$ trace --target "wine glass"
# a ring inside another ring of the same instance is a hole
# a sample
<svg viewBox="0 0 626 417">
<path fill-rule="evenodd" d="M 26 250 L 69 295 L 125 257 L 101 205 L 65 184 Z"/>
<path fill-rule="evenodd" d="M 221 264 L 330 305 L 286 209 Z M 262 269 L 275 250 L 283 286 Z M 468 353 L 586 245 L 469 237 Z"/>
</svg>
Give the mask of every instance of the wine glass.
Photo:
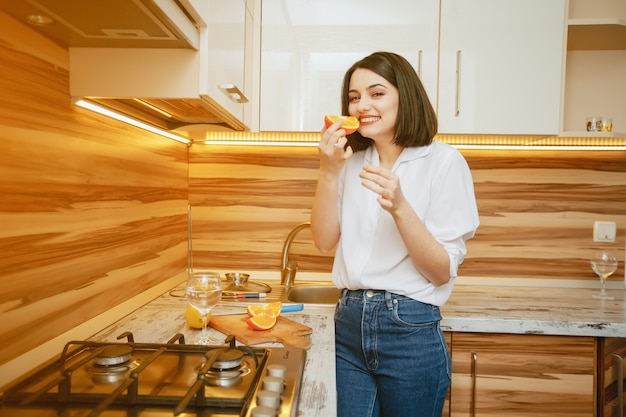
<svg viewBox="0 0 626 417">
<path fill-rule="evenodd" d="M 596 299 L 609 300 L 613 300 L 614 297 L 607 295 L 605 291 L 605 285 L 606 279 L 616 271 L 618 265 L 618 261 L 616 252 L 611 250 L 599 250 L 593 252 L 590 259 L 590 263 L 593 270 L 600 278 L 601 282 L 601 289 L 599 293 L 593 293 L 592 297 Z"/>
<path fill-rule="evenodd" d="M 195 344 L 207 345 L 216 343 L 216 341 L 208 336 L 207 327 L 207 314 L 217 305 L 221 298 L 222 288 L 221 279 L 219 273 L 213 272 L 193 272 L 188 275 L 186 286 L 186 297 L 188 301 L 200 314 L 202 318 L 202 329 L 201 334 L 195 337 L 192 341 Z"/>
</svg>

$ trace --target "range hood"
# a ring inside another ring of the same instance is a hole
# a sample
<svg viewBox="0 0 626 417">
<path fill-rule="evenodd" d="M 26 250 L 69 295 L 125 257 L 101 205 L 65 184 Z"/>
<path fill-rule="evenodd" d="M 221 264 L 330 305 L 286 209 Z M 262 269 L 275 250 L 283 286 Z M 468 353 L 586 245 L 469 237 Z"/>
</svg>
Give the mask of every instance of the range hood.
<svg viewBox="0 0 626 417">
<path fill-rule="evenodd" d="M 68 48 L 70 57 L 70 94 L 74 100 L 86 99 L 106 108 L 165 130 L 183 129 L 224 130 L 244 131 L 249 129 L 243 121 L 243 105 L 248 101 L 243 93 L 245 31 L 246 13 L 245 6 L 238 10 L 236 5 L 244 3 L 225 0 L 27 0 L 2 2 L 1 9 L 21 20 L 27 17 L 33 28 L 57 43 Z M 224 14 L 238 13 L 235 30 L 232 19 L 223 19 Z M 220 32 L 228 34 L 226 39 L 218 39 Z M 230 80 L 228 70 L 234 73 L 237 79 Z M 233 48 L 238 55 L 233 60 Z"/>
<path fill-rule="evenodd" d="M 76 98 L 85 98 L 100 105 L 167 130 L 181 129 L 189 125 L 203 124 L 206 130 L 220 130 L 224 129 L 240 131 L 248 130 L 245 124 L 230 111 L 225 108 L 228 104 L 219 103 L 214 95 L 218 94 L 241 107 L 247 100 L 234 84 L 223 84 L 212 90 L 207 86 L 208 80 L 201 75 L 209 73 L 208 62 L 203 62 L 203 53 L 190 49 L 103 48 L 70 48 L 70 94 Z"/>
</svg>

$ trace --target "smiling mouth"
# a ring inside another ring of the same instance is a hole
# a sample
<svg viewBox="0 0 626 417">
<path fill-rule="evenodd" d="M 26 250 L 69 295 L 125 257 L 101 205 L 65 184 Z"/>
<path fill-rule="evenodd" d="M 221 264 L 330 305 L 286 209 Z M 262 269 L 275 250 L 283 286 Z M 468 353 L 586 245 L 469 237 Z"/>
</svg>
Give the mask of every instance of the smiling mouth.
<svg viewBox="0 0 626 417">
<path fill-rule="evenodd" d="M 363 124 L 372 123 L 377 121 L 380 120 L 380 117 L 364 117 L 359 120 L 360 123 Z"/>
</svg>

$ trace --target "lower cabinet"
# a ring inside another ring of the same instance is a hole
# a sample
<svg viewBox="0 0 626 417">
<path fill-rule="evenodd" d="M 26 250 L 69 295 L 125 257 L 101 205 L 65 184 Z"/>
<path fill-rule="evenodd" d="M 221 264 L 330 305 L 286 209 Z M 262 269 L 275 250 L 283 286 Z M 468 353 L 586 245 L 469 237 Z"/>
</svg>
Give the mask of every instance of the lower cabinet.
<svg viewBox="0 0 626 417">
<path fill-rule="evenodd" d="M 598 342 L 599 357 L 602 362 L 599 368 L 599 376 L 598 387 L 599 385 L 598 402 L 599 406 L 602 411 L 597 415 L 600 417 L 624 417 L 626 414 L 626 408 L 624 404 L 624 374 L 625 369 L 624 365 L 626 357 L 626 339 L 620 338 L 601 338 Z"/>
<path fill-rule="evenodd" d="M 518 417 L 537 416 L 594 416 L 596 408 L 596 337 L 586 337 L 476 333 L 453 333 L 451 335 L 452 381 L 449 398 L 443 415 L 454 417 L 497 416 Z"/>
</svg>

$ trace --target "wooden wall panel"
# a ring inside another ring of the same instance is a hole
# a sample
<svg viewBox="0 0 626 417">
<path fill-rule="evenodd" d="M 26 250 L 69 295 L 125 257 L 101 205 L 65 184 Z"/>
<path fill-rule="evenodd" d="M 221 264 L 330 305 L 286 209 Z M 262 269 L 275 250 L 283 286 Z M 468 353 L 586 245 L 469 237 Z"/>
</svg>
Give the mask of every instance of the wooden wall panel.
<svg viewBox="0 0 626 417">
<path fill-rule="evenodd" d="M 588 257 L 593 248 L 610 247 L 619 249 L 619 256 L 623 259 L 626 218 L 626 152 L 622 151 L 481 151 L 463 151 L 473 172 L 481 221 L 481 226 L 475 239 L 470 242 L 470 253 L 463 268 L 463 274 L 475 276 L 503 276 L 596 279 L 589 266 Z M 617 222 L 618 231 L 616 244 L 594 243 L 592 237 L 593 224 L 595 220 Z M 624 275 L 622 262 L 616 276 Z"/>
<path fill-rule="evenodd" d="M 0 344 L 0 365 L 102 313 L 180 272 L 186 267 L 188 150 L 185 145 L 100 117 L 70 104 L 67 70 L 23 51 L 10 42 L 19 36 L 15 33 L 8 35 L 0 29 Z"/>
<path fill-rule="evenodd" d="M 469 253 L 460 271 L 461 276 L 572 279 L 597 279 L 589 267 L 588 256 L 593 247 L 617 247 L 623 262 L 626 220 L 626 151 L 577 151 L 463 150 L 473 174 L 481 221 L 477 236 L 468 243 Z M 203 267 L 278 270 L 283 239 L 296 224 L 308 220 L 315 189 L 318 164 L 317 150 L 313 147 L 271 147 L 225 146 L 194 144 L 190 150 L 190 199 L 194 212 L 194 261 Z M 315 251 L 308 229 L 298 237 L 292 251 L 302 270 L 329 272 L 332 264 L 332 256 L 325 256 Z M 617 222 L 618 231 L 616 244 L 594 243 L 592 237 L 594 220 Z M 615 277 L 624 275 L 622 261 Z"/>
<path fill-rule="evenodd" d="M 242 146 L 194 145 L 190 149 L 189 187 L 192 210 L 194 237 L 193 245 L 195 266 L 241 270 L 279 270 L 283 241 L 291 229 L 299 223 L 308 220 L 314 194 L 318 166 L 317 149 L 304 147 Z M 293 259 L 297 261 L 303 270 L 328 271 L 332 264 L 332 256 L 323 256 L 313 246 L 310 232 L 307 228 L 299 234 L 292 247 Z"/>
</svg>

